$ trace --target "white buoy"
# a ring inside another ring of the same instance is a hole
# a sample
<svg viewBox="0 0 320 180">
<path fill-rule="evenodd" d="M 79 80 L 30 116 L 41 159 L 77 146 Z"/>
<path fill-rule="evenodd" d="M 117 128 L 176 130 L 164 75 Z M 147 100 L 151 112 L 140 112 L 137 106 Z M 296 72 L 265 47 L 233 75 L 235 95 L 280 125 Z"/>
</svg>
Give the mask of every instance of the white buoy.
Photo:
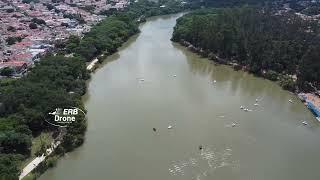
<svg viewBox="0 0 320 180">
<path fill-rule="evenodd" d="M 214 80 L 213 83 L 216 83 L 218 81 Z"/>
<path fill-rule="evenodd" d="M 170 125 L 169 124 L 168 129 L 172 129 L 172 126 Z"/>
<path fill-rule="evenodd" d="M 255 101 L 258 102 L 260 100 L 256 99 Z"/>
</svg>

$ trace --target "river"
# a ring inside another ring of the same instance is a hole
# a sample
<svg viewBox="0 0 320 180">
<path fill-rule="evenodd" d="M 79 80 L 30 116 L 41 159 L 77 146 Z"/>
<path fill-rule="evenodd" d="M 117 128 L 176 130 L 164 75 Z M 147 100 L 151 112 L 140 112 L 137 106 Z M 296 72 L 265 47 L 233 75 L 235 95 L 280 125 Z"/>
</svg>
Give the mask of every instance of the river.
<svg viewBox="0 0 320 180">
<path fill-rule="evenodd" d="M 295 95 L 281 89 L 277 84 L 241 71 L 235 71 L 227 66 L 217 65 L 188 51 L 183 47 L 170 41 L 172 31 L 179 14 L 152 18 L 140 26 L 141 33 L 131 39 L 115 54 L 107 58 L 103 66 L 92 74 L 92 78 L 88 85 L 88 93 L 85 98 L 85 106 L 88 111 L 88 127 L 85 144 L 59 160 L 56 167 L 47 171 L 39 179 L 44 180 L 86 180 L 90 179 L 129 180 L 190 180 L 194 179 L 209 180 L 312 180 L 320 179 L 319 165 L 320 161 L 320 133 L 319 124 L 311 113 Z M 247 113 L 240 109 L 241 105 L 253 110 Z M 308 125 L 304 126 L 301 121 L 307 121 Z M 257 97 L 259 105 L 254 107 Z M 293 104 L 287 101 L 292 98 Z M 170 124 L 173 128 L 167 129 Z M 156 133 L 151 129 L 156 128 Z M 200 144 L 204 149 L 199 149 Z"/>
</svg>

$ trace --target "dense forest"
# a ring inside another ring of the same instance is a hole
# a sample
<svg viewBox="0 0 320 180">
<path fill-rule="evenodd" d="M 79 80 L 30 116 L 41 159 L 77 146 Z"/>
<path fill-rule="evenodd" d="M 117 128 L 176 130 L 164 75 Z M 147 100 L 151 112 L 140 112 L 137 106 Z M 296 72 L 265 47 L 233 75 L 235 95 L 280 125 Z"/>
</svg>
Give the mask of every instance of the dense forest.
<svg viewBox="0 0 320 180">
<path fill-rule="evenodd" d="M 20 171 L 19 166 L 22 161 L 30 156 L 32 143 L 31 142 L 32 137 L 38 135 L 44 131 L 50 131 L 59 133 L 58 129 L 47 124 L 44 120 L 47 116 L 49 112 L 58 107 L 66 107 L 73 106 L 83 108 L 81 97 L 85 92 L 85 80 L 89 78 L 85 65 L 81 59 L 77 58 L 67 58 L 60 56 L 50 56 L 42 58 L 41 63 L 36 65 L 28 75 L 18 80 L 12 80 L 0 81 L 0 97 L 1 107 L 0 130 L 1 131 L 0 138 L 1 149 L 0 164 L 0 174 L 2 179 L 16 179 Z M 67 132 L 64 143 L 62 143 L 61 150 L 65 152 L 69 151 L 83 143 L 83 137 L 86 127 L 85 121 L 79 121 L 79 124 L 75 123 L 70 126 L 66 129 Z M 45 152 L 38 152 L 41 154 Z"/>
<path fill-rule="evenodd" d="M 212 58 L 224 59 L 225 63 L 235 63 L 240 65 L 249 71 L 255 74 L 260 75 L 272 80 L 278 80 L 283 87 L 293 91 L 297 88 L 305 90 L 313 90 L 314 87 L 320 88 L 320 61 L 319 57 L 320 50 L 319 27 L 316 21 L 306 21 L 291 13 L 279 14 L 275 13 L 268 9 L 253 8 L 245 6 L 240 8 L 231 8 L 199 10 L 192 13 L 188 14 L 177 20 L 177 24 L 174 30 L 172 40 L 179 42 L 188 42 L 203 51 L 203 54 Z"/>
<path fill-rule="evenodd" d="M 163 0 L 158 2 L 150 1 L 146 0 L 142 0 L 137 3 L 134 3 L 123 12 L 113 11 L 115 12 L 108 12 L 109 17 L 105 18 L 102 22 L 92 28 L 90 32 L 85 35 L 81 40 L 79 37 L 73 36 L 71 37 L 64 48 L 67 53 L 74 53 L 75 56 L 80 56 L 88 61 L 90 61 L 95 57 L 103 53 L 107 55 L 111 54 L 117 51 L 117 48 L 121 46 L 128 38 L 135 34 L 139 32 L 138 26 L 139 22 L 145 21 L 145 18 L 152 16 L 174 13 L 179 12 L 188 8 L 182 4 L 178 1 Z M 161 5 L 165 5 L 166 7 L 160 8 Z"/>
</svg>

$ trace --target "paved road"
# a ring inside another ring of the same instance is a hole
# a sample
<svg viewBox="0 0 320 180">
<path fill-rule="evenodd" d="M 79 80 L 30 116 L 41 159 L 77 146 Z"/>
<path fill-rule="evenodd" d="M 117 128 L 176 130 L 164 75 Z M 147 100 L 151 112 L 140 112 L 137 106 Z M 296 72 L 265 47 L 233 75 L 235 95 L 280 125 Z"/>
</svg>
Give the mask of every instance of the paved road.
<svg viewBox="0 0 320 180">
<path fill-rule="evenodd" d="M 46 150 L 46 151 L 47 156 L 44 155 L 46 154 L 42 154 L 42 156 L 37 157 L 31 161 L 28 165 L 24 167 L 19 177 L 19 180 L 23 179 L 23 178 L 36 168 L 40 163 L 44 161 L 46 157 L 50 155 L 54 150 L 61 142 L 59 141 L 58 140 L 55 144 L 53 143 L 52 142 L 52 146 Z"/>
</svg>

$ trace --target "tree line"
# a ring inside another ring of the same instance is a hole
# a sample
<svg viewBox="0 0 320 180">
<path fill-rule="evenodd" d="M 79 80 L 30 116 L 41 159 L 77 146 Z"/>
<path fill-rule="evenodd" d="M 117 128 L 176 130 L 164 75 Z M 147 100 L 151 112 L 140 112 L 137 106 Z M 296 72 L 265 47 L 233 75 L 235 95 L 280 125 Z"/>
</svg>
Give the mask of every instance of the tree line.
<svg viewBox="0 0 320 180">
<path fill-rule="evenodd" d="M 320 88 L 320 58 L 319 24 L 315 21 L 308 21 L 304 20 L 292 13 L 279 14 L 267 8 L 257 8 L 246 6 L 242 7 L 199 10 L 188 14 L 177 20 L 172 39 L 174 41 L 187 41 L 197 47 L 202 49 L 206 55 L 214 54 L 224 59 L 228 62 L 236 63 L 244 67 L 251 72 L 255 74 L 260 75 L 272 80 L 278 80 L 285 89 L 293 90 L 313 90 L 312 86 Z"/>
</svg>

